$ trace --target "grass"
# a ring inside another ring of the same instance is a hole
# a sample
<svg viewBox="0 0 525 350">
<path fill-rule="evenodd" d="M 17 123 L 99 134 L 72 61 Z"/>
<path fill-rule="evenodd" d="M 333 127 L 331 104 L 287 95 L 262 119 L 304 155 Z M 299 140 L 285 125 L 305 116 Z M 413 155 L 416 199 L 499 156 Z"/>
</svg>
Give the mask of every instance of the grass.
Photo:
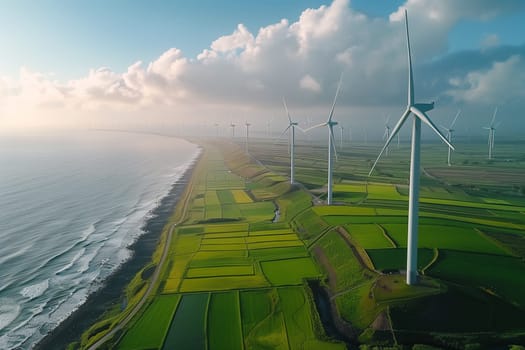
<svg viewBox="0 0 525 350">
<path fill-rule="evenodd" d="M 428 271 L 429 275 L 464 285 L 476 287 L 481 287 L 525 309 L 525 295 L 522 288 L 525 283 L 525 264 L 521 259 L 507 256 L 500 256 L 467 252 L 447 250 L 441 250 L 439 259 Z"/>
<path fill-rule="evenodd" d="M 166 296 L 162 295 L 154 299 L 152 303 L 146 310 L 139 320 L 127 331 L 123 339 L 119 345 L 119 349 L 125 350 L 130 349 L 160 348 L 164 341 L 170 323 L 180 299 L 180 295 L 170 295 Z"/>
<path fill-rule="evenodd" d="M 186 274 L 186 278 L 212 277 L 227 276 L 233 276 L 254 275 L 254 269 L 253 265 L 230 265 L 232 266 L 225 265 L 220 266 L 204 267 L 197 267 L 189 269 Z"/>
<path fill-rule="evenodd" d="M 389 248 L 391 249 L 367 249 L 367 252 L 371 259 L 376 269 L 381 271 L 402 270 L 406 270 L 407 248 L 399 248 L 395 249 Z M 418 269 L 421 269 L 430 263 L 434 255 L 433 250 L 426 248 L 418 248 Z"/>
<path fill-rule="evenodd" d="M 298 246 L 284 247 L 280 247 L 257 249 L 251 249 L 248 254 L 255 259 L 262 260 L 276 260 L 289 258 L 306 257 L 310 255 L 303 245 Z"/>
<path fill-rule="evenodd" d="M 250 203 L 254 202 L 252 200 L 244 190 L 232 190 L 233 197 L 235 201 L 235 203 L 243 204 L 248 203 Z"/>
<path fill-rule="evenodd" d="M 244 344 L 246 349 L 288 349 L 288 338 L 283 315 L 278 303 L 279 301 L 277 292 L 273 289 L 263 290 L 241 292 L 241 312 L 243 323 Z"/>
<path fill-rule="evenodd" d="M 393 247 L 392 243 L 386 236 L 381 226 L 374 224 L 354 224 L 350 225 L 346 225 L 345 227 L 353 239 L 362 247 L 366 249 L 391 248 Z"/>
<path fill-rule="evenodd" d="M 335 285 L 335 290 L 332 292 L 337 292 L 345 290 L 361 283 L 365 281 L 369 278 L 365 272 L 365 270 L 342 237 L 334 230 L 328 232 L 325 236 L 318 241 L 318 246 L 322 248 L 322 250 L 326 256 L 331 267 L 335 270 L 337 278 Z"/>
<path fill-rule="evenodd" d="M 248 248 L 251 250 L 255 249 L 274 248 L 288 247 L 303 246 L 303 242 L 297 239 L 293 240 L 281 241 L 272 241 L 256 242 L 248 244 Z"/>
<path fill-rule="evenodd" d="M 290 259 L 266 261 L 261 262 L 261 266 L 264 274 L 273 286 L 288 285 L 297 285 L 302 283 L 304 278 L 317 278 L 320 274 L 318 269 L 313 262 L 311 258 L 293 258 L 295 259 Z"/>
<path fill-rule="evenodd" d="M 329 228 L 329 226 L 317 215 L 313 209 L 307 209 L 296 217 L 293 222 L 293 225 L 298 233 L 301 239 L 309 241 L 315 239 L 320 233 Z"/>
<path fill-rule="evenodd" d="M 171 324 L 162 349 L 172 349 L 180 347 L 183 348 L 199 349 L 206 350 L 206 342 L 205 317 L 209 299 L 209 293 L 203 293 L 199 294 L 191 294 L 183 295 Z"/>
<path fill-rule="evenodd" d="M 498 254 L 507 255 L 507 252 L 501 248 L 472 228 L 451 226 L 447 222 L 443 222 L 443 225 L 427 225 L 423 224 L 419 225 L 419 247 L 429 248 L 450 249 L 493 254 Z M 401 247 L 406 247 L 407 243 L 407 226 L 403 224 L 385 224 L 384 227 L 393 240 Z"/>
<path fill-rule="evenodd" d="M 311 303 L 313 302 L 307 296 L 303 287 L 286 287 L 277 289 L 281 306 L 285 321 L 290 347 L 291 350 L 300 349 L 322 350 L 335 349 L 345 349 L 346 347 L 341 343 L 322 341 L 318 339 L 318 334 L 322 331 L 315 328 L 314 321 L 317 318 L 312 314 L 313 310 Z"/>
<path fill-rule="evenodd" d="M 239 291 L 223 293 L 212 293 L 208 310 L 208 335 L 208 349 L 212 350 L 216 349 L 243 350 L 243 344 L 242 327 L 241 325 L 240 312 Z"/>
<path fill-rule="evenodd" d="M 232 290 L 242 288 L 248 288 L 267 287 L 269 285 L 265 278 L 261 274 L 256 271 L 255 275 L 237 276 L 204 277 L 202 278 L 184 278 L 180 287 L 180 292 L 184 293 L 193 292 L 216 291 Z"/>
</svg>

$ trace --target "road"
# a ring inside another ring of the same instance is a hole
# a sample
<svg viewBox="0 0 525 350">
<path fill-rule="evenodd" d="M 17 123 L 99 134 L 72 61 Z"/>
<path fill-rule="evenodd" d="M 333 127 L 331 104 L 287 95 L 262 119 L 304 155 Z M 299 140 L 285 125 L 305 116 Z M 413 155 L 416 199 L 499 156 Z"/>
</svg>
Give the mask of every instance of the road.
<svg viewBox="0 0 525 350">
<path fill-rule="evenodd" d="M 107 333 L 101 338 L 88 348 L 88 350 L 93 350 L 97 349 L 102 345 L 113 337 L 117 332 L 125 327 L 142 308 L 153 291 L 159 279 L 162 268 L 167 258 L 174 230 L 177 225 L 183 221 L 186 215 L 190 195 L 189 193 L 184 196 L 184 204 L 183 211 L 179 220 L 170 226 L 169 230 L 162 254 L 161 258 L 151 278 L 148 288 L 138 303 L 133 308 L 127 316 L 114 326 L 112 330 Z M 191 186 L 191 179 L 187 186 Z M 190 190 L 192 188 L 186 187 Z"/>
</svg>

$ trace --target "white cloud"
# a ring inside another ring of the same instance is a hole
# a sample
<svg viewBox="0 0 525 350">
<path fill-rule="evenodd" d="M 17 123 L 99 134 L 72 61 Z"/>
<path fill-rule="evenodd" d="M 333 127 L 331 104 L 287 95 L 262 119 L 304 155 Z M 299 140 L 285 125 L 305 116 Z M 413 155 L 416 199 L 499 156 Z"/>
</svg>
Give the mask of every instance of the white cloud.
<svg viewBox="0 0 525 350">
<path fill-rule="evenodd" d="M 490 34 L 484 36 L 481 42 L 481 48 L 484 49 L 488 49 L 499 46 L 500 42 L 500 39 L 498 35 L 496 34 Z"/>
<path fill-rule="evenodd" d="M 319 83 L 311 76 L 307 74 L 301 79 L 299 84 L 302 89 L 311 91 L 316 93 L 321 91 L 321 87 Z"/>
<path fill-rule="evenodd" d="M 504 61 L 494 63 L 490 69 L 486 71 L 476 71 L 468 73 L 465 77 L 452 79 L 450 83 L 454 88 L 447 92 L 457 101 L 480 104 L 502 104 L 525 99 L 525 87 L 522 82 L 525 81 L 525 63 L 524 58 L 516 55 Z"/>
<path fill-rule="evenodd" d="M 254 40 L 253 36 L 243 24 L 239 24 L 237 28 L 231 35 L 223 36 L 214 41 L 211 46 L 212 50 L 216 52 L 223 52 L 221 53 L 232 51 L 238 49 L 243 49 L 252 44 Z"/>
<path fill-rule="evenodd" d="M 322 109 L 331 103 L 340 73 L 344 71 L 343 90 L 338 102 L 342 106 L 380 106 L 402 104 L 406 97 L 406 48 L 402 8 L 408 8 L 416 88 L 430 86 L 428 96 L 422 96 L 422 89 L 418 89 L 418 98 L 428 98 L 442 94 L 444 89 L 432 90 L 433 82 L 424 81 L 424 63 L 432 62 L 437 56 L 447 55 L 448 33 L 460 19 L 467 18 L 482 20 L 510 11 L 521 5 L 522 1 L 462 0 L 409 0 L 387 19 L 371 18 L 352 10 L 350 0 L 335 0 L 330 5 L 305 10 L 296 22 L 291 23 L 285 19 L 261 28 L 253 34 L 241 23 L 231 34 L 217 38 L 195 58 L 187 58 L 178 48 L 170 48 L 151 63 L 135 62 L 124 72 L 116 72 L 106 67 L 90 70 L 86 76 L 66 82 L 57 82 L 50 76 L 23 70 L 16 82 L 0 79 L 0 94 L 23 100 L 29 104 L 105 110 L 110 109 L 163 108 L 172 111 L 209 106 L 216 110 L 218 105 L 254 109 L 264 106 L 280 106 L 280 97 L 285 95 L 290 104 Z M 479 101 L 493 93 L 500 97 L 507 86 L 512 90 L 507 95 L 521 94 L 522 88 L 513 80 L 509 82 L 510 72 L 516 77 L 523 77 L 518 69 L 523 67 L 522 57 L 510 59 L 508 57 L 487 70 L 471 69 L 469 74 L 455 76 L 450 82 L 447 93 L 460 101 Z M 488 43 L 495 44 L 497 38 L 487 37 Z M 469 67 L 470 62 L 462 62 L 462 66 Z M 305 94 L 304 90 L 315 92 Z"/>
</svg>

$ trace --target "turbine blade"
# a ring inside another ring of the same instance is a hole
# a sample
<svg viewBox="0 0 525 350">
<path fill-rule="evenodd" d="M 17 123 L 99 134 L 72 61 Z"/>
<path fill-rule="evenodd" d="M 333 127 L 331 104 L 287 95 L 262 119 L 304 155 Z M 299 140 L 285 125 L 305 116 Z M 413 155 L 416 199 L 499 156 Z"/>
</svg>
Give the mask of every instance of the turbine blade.
<svg viewBox="0 0 525 350">
<path fill-rule="evenodd" d="M 286 127 L 282 133 L 281 133 L 279 137 L 282 137 L 292 126 L 293 125 L 289 125 L 287 128 Z"/>
<path fill-rule="evenodd" d="M 414 87 L 413 74 L 411 58 L 411 53 L 409 35 L 407 10 L 405 8 L 405 24 L 406 30 L 407 46 L 408 66 L 409 70 L 408 85 L 408 104 L 409 106 L 413 105 L 414 101 Z"/>
<path fill-rule="evenodd" d="M 368 175 L 369 176 L 371 175 L 374 169 L 382 155 L 386 149 L 389 145 L 391 141 L 398 132 L 410 114 L 411 110 L 407 108 L 393 129 L 393 130 L 390 134 L 390 135 L 374 163 Z"/>
<path fill-rule="evenodd" d="M 490 125 L 491 129 L 493 127 L 497 112 L 498 112 L 498 107 L 495 107 L 495 111 L 494 111 L 492 120 L 491 121 Z"/>
<path fill-rule="evenodd" d="M 283 95 L 282 101 L 283 99 L 283 104 L 285 108 L 286 113 L 290 123 L 292 123 L 291 117 L 289 112 L 287 106 L 284 96 Z"/>
<path fill-rule="evenodd" d="M 307 132 L 311 130 L 319 127 L 324 126 L 327 124 L 325 123 L 321 123 L 316 125 L 315 125 L 308 128 L 303 131 L 306 132 Z"/>
<path fill-rule="evenodd" d="M 338 85 L 334 99 L 330 113 L 328 118 L 328 122 L 330 122 L 333 116 L 334 111 L 337 98 L 339 94 L 340 88 L 342 83 L 343 73 L 341 73 Z"/>
<path fill-rule="evenodd" d="M 449 128 L 450 129 L 452 129 L 454 126 L 461 112 L 461 110 L 458 110 L 458 111 Z"/>
<path fill-rule="evenodd" d="M 338 156 L 335 144 L 334 142 L 335 138 L 333 133 L 333 129 L 330 125 L 329 129 L 330 131 L 330 144 L 334 153 L 336 161 L 338 161 Z"/>
<path fill-rule="evenodd" d="M 439 130 L 425 113 L 416 108 L 416 107 L 412 106 L 411 108 L 410 106 L 410 111 L 413 113 L 420 119 L 430 127 L 452 150 L 455 150 L 454 146 L 450 143 L 447 139 Z"/>
</svg>

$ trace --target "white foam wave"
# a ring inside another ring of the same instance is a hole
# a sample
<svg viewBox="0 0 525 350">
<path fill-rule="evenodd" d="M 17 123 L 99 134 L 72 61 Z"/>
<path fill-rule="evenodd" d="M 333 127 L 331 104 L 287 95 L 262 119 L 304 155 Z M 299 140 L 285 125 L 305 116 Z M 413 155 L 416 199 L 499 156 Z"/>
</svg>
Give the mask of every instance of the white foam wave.
<svg viewBox="0 0 525 350">
<path fill-rule="evenodd" d="M 62 267 L 62 268 L 55 272 L 56 275 L 60 274 L 68 270 L 82 257 L 86 250 L 87 249 L 83 248 L 81 250 L 77 252 L 71 261 L 66 265 Z"/>
<path fill-rule="evenodd" d="M 0 258 L 0 265 L 2 265 L 12 259 L 22 255 L 28 251 L 32 246 L 33 245 L 27 245 L 20 249 L 15 249 L 17 250 L 12 253 L 7 255 Z"/>
<path fill-rule="evenodd" d="M 30 298 L 28 299 L 32 300 L 42 295 L 49 287 L 49 279 L 45 279 L 44 281 L 28 286 L 24 287 L 21 291 L 20 294 L 25 297 Z"/>
<path fill-rule="evenodd" d="M 5 298 L 1 298 L 0 301 L 0 330 L 11 324 L 18 316 L 20 313 L 20 305 L 16 305 L 13 300 Z"/>
</svg>

